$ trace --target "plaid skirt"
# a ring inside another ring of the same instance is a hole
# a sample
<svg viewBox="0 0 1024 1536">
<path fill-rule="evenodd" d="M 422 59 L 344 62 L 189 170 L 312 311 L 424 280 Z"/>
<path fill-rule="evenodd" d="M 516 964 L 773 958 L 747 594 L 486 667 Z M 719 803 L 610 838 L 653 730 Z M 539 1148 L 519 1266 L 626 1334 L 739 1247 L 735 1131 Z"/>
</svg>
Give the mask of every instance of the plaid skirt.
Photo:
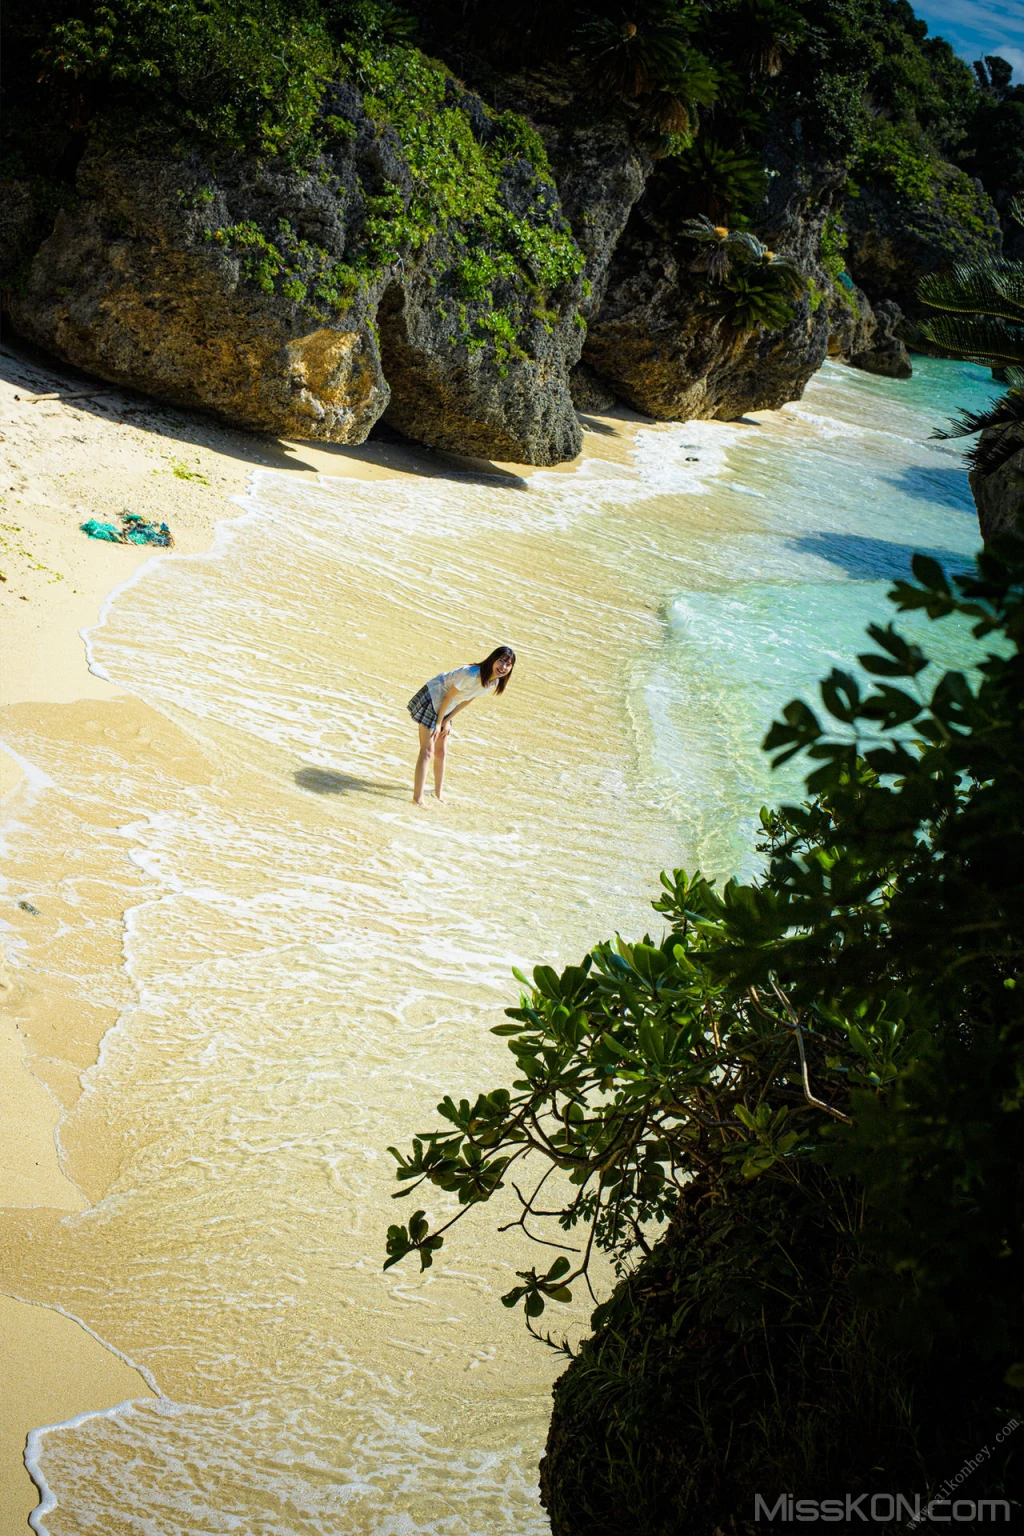
<svg viewBox="0 0 1024 1536">
<path fill-rule="evenodd" d="M 423 685 L 407 704 L 407 708 L 414 721 L 425 726 L 429 730 L 433 731 L 437 724 L 437 717 L 427 685 Z"/>
</svg>

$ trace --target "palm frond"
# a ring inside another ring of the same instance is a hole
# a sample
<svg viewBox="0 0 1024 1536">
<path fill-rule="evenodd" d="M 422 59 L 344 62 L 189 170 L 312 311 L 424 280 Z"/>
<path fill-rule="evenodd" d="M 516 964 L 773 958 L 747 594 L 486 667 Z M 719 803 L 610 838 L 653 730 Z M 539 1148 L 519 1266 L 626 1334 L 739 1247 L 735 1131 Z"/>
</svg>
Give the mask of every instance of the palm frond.
<svg viewBox="0 0 1024 1536">
<path fill-rule="evenodd" d="M 717 226 L 705 215 L 701 215 L 682 221 L 678 227 L 678 232 L 683 236 L 705 242 L 720 242 L 728 238 L 729 230 L 723 226 Z"/>
<path fill-rule="evenodd" d="M 963 411 L 950 421 L 946 429 L 937 429 L 931 434 L 934 439 L 945 440 L 981 433 L 986 435 L 964 455 L 969 468 L 989 474 L 1006 462 L 1019 450 L 1024 447 L 1024 389 L 1013 388 L 984 410 L 975 412 Z"/>
<path fill-rule="evenodd" d="M 793 270 L 791 263 L 773 255 L 758 237 L 749 231 L 731 230 L 723 225 L 716 225 L 707 217 L 700 216 L 682 221 L 678 227 L 678 234 L 698 242 L 705 248 L 692 264 L 692 270 L 708 272 L 714 281 L 723 281 L 732 270 L 734 264 L 778 267 Z M 798 276 L 794 291 L 802 284 L 802 278 Z"/>
<path fill-rule="evenodd" d="M 1011 323 L 1024 324 L 1024 266 L 1018 262 L 991 261 L 982 263 L 958 264 L 947 272 L 927 276 L 921 281 L 918 291 L 921 299 L 935 309 L 958 314 L 980 314 L 1003 319 Z"/>
<path fill-rule="evenodd" d="M 1024 262 L 1002 259 L 958 264 L 949 271 L 925 277 L 918 287 L 922 300 L 943 313 L 921 324 L 919 334 L 949 355 L 989 367 L 1010 385 L 1008 391 L 982 411 L 961 411 L 945 428 L 932 434 L 942 440 L 981 434 L 964 456 L 969 468 L 988 476 L 1024 448 Z M 1024 199 L 1016 198 L 1010 203 L 1010 215 L 1024 225 Z"/>
<path fill-rule="evenodd" d="M 931 435 L 934 439 L 945 440 L 977 433 L 993 427 L 1024 424 L 1024 391 L 1010 390 L 990 406 L 980 411 L 961 411 L 950 423 L 947 429 L 936 429 Z"/>
<path fill-rule="evenodd" d="M 964 458 L 970 471 L 976 471 L 986 476 L 992 474 L 1010 460 L 1018 452 L 1024 448 L 1024 435 L 1008 427 L 1001 429 L 997 429 L 990 435 L 983 433 L 977 444 L 965 453 Z"/>
<path fill-rule="evenodd" d="M 766 252 L 761 264 L 763 269 L 770 273 L 774 284 L 783 292 L 787 292 L 794 296 L 805 290 L 807 281 L 805 275 L 797 265 L 787 258 L 775 256 Z"/>
<path fill-rule="evenodd" d="M 970 318 L 943 315 L 922 323 L 921 334 L 950 355 L 991 367 L 1024 366 L 1024 328 L 983 316 Z"/>
</svg>

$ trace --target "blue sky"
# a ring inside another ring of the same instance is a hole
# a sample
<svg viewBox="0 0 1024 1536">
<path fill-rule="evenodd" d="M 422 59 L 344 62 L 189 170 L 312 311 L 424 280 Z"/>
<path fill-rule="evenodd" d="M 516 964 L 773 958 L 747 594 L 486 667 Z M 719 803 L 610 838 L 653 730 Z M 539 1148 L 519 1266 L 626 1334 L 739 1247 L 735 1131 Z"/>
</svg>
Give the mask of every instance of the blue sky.
<svg viewBox="0 0 1024 1536">
<path fill-rule="evenodd" d="M 987 54 L 999 54 L 1014 66 L 1014 83 L 1024 83 L 1024 0 L 911 0 L 914 10 L 928 25 L 930 33 L 944 36 L 957 51 L 970 62 Z"/>
</svg>

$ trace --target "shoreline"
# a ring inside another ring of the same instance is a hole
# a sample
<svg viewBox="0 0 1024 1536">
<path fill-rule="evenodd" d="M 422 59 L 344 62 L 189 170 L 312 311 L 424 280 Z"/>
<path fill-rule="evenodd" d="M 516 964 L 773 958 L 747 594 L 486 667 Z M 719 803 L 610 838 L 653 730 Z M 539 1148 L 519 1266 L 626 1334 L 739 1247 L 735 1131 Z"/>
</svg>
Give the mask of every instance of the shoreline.
<svg viewBox="0 0 1024 1536">
<path fill-rule="evenodd" d="M 521 480 L 535 473 L 575 473 L 589 458 L 622 461 L 643 418 L 628 412 L 594 421 L 579 459 L 549 469 L 484 463 L 388 440 L 355 448 L 264 440 L 93 380 L 6 344 L 0 351 L 0 465 L 5 473 L 0 494 L 0 600 L 5 638 L 0 674 L 0 816 L 31 826 L 35 800 L 58 787 L 47 773 L 8 744 L 7 733 L 29 719 L 86 749 L 115 740 L 119 750 L 146 753 L 196 751 L 172 722 L 89 664 L 89 640 L 119 596 L 163 558 L 209 556 L 222 526 L 247 515 L 239 508 L 255 471 L 285 472 L 303 479 L 411 480 L 462 477 Z M 0 1085 L 10 1109 L 0 1148 L 1 1205 L 7 1218 L 23 1213 L 55 1224 L 81 1213 L 102 1195 L 112 1168 L 84 1190 L 62 1168 L 59 1127 L 81 1091 L 80 1075 L 98 1060 L 103 1040 L 132 996 L 120 946 L 128 907 L 107 914 L 100 964 L 118 969 L 123 996 L 117 1005 L 88 1010 L 62 986 L 46 988 L 46 944 L 37 940 L 54 906 L 52 870 L 43 870 L 37 889 L 7 881 L 4 944 L 0 952 Z M 31 1447 L 47 1429 L 159 1394 L 157 1383 L 75 1317 L 50 1304 L 24 1299 L 0 1288 L 0 1306 L 9 1353 L 0 1448 L 0 1536 L 26 1531 L 31 1510 L 46 1513 L 45 1485 L 30 1478 Z M 78 529 L 88 515 L 112 522 L 125 506 L 172 526 L 173 551 L 92 541 Z M 44 914 L 31 897 L 49 885 Z"/>
</svg>

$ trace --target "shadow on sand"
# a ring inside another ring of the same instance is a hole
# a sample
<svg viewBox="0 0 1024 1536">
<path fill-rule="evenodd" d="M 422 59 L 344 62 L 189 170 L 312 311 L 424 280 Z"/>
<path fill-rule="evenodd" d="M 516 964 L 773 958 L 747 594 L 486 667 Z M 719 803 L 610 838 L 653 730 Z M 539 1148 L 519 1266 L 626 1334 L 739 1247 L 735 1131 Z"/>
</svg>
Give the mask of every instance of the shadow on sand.
<svg viewBox="0 0 1024 1536">
<path fill-rule="evenodd" d="M 391 782 L 370 780 L 335 770 L 306 765 L 294 773 L 294 781 L 300 788 L 322 795 L 344 795 L 358 793 L 392 797 L 404 797 L 407 793 L 407 788 Z"/>
<path fill-rule="evenodd" d="M 54 393 L 76 410 L 101 419 L 125 421 L 140 430 L 184 444 L 200 444 L 233 459 L 277 472 L 344 473 L 345 461 L 426 478 L 477 482 L 497 489 L 526 490 L 528 481 L 512 467 L 430 448 L 402 436 L 383 423 L 378 423 L 365 443 L 351 446 L 327 442 L 292 442 L 241 429 L 202 411 L 169 405 L 123 385 L 107 383 L 53 357 L 32 344 L 6 334 L 0 353 L 0 377 L 32 397 L 33 393 Z"/>
</svg>

